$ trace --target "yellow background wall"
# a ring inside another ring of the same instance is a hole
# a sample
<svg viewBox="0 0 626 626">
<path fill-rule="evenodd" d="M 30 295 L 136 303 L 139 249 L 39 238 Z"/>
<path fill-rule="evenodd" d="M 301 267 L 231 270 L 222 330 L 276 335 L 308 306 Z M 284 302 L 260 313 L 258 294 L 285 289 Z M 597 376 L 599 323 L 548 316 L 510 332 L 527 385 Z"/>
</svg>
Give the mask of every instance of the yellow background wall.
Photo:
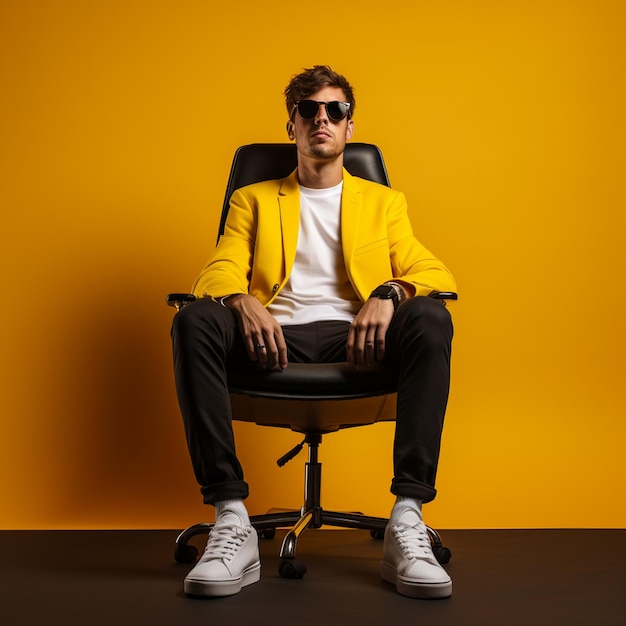
<svg viewBox="0 0 626 626">
<path fill-rule="evenodd" d="M 624 220 L 625 198 L 624 3 L 619 0 L 466 1 L 424 0 L 303 5 L 285 0 L 227 2 L 135 0 L 1 2 L 0 174 L 2 291 L 0 407 L 0 528 L 178 528 L 213 515 L 201 502 L 188 460 L 173 387 L 169 334 L 172 313 L 163 302 L 167 291 L 187 290 L 212 249 L 230 160 L 237 145 L 258 141 L 285 141 L 282 90 L 291 75 L 315 63 L 329 63 L 350 78 L 357 90 L 356 140 L 376 143 L 383 149 L 393 185 L 407 194 L 418 237 L 446 262 L 458 279 L 461 299 L 454 309 L 456 331 L 452 389 L 439 476 L 439 498 L 427 508 L 428 521 L 439 528 L 516 527 L 623 527 L 626 521 L 624 494 Z M 386 515 L 393 500 L 389 493 L 392 424 L 330 435 L 322 448 L 325 506 Z M 251 485 L 250 512 L 301 504 L 302 466 L 298 460 L 279 471 L 273 461 L 300 439 L 293 433 L 238 424 L 238 446 Z M 357 482 L 349 494 L 342 485 Z"/>
</svg>

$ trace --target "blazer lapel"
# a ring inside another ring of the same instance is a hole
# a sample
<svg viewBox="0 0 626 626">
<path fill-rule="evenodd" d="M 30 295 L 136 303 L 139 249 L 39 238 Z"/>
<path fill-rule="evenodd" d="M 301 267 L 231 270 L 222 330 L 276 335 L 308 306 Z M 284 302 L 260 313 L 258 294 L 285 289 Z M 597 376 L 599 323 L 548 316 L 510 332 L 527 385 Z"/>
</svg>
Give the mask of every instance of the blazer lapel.
<svg viewBox="0 0 626 626">
<path fill-rule="evenodd" d="M 281 185 L 278 198 L 282 238 L 283 255 L 285 272 L 285 276 L 289 276 L 295 259 L 299 228 L 300 214 L 300 199 L 299 186 L 296 169 L 288 177 L 284 179 Z"/>
<path fill-rule="evenodd" d="M 350 275 L 351 262 L 358 240 L 358 233 L 361 211 L 362 196 L 358 181 L 344 169 L 341 214 L 341 229 L 342 245 L 345 264 Z"/>
</svg>

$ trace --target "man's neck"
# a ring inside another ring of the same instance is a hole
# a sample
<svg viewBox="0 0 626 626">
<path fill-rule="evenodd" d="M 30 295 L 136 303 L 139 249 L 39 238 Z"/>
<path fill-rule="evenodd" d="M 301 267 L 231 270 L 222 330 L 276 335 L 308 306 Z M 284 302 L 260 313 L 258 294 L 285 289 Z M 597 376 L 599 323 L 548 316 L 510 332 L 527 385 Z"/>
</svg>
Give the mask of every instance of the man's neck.
<svg viewBox="0 0 626 626">
<path fill-rule="evenodd" d="M 299 155 L 298 160 L 298 178 L 300 185 L 314 189 L 321 189 L 333 187 L 339 184 L 343 178 L 343 154 L 330 161 L 324 161 L 308 159 Z"/>
</svg>

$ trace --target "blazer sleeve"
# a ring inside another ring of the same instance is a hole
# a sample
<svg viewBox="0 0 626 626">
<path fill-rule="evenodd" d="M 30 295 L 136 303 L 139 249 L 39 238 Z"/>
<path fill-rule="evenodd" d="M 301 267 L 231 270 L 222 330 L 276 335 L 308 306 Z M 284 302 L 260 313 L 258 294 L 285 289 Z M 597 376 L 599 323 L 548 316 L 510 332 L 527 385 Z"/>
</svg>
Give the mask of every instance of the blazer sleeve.
<svg viewBox="0 0 626 626">
<path fill-rule="evenodd" d="M 418 240 L 415 236 L 408 216 L 406 199 L 403 193 L 399 192 L 387 209 L 387 230 L 392 271 L 394 279 L 413 287 L 416 296 L 426 296 L 433 291 L 456 291 L 456 281 L 446 266 L 423 245 Z"/>
</svg>

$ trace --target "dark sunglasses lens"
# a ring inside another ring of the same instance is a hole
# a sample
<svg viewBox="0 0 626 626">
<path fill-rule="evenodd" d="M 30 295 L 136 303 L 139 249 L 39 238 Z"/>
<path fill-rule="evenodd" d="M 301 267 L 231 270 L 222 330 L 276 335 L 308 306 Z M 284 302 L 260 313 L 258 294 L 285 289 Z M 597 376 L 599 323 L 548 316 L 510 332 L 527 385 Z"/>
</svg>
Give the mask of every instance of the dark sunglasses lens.
<svg viewBox="0 0 626 626">
<path fill-rule="evenodd" d="M 336 122 L 344 119 L 349 111 L 349 103 L 337 101 L 331 101 L 326 104 L 326 111 L 328 116 L 331 120 Z M 317 101 L 311 100 L 302 100 L 297 103 L 298 114 L 304 119 L 312 119 L 317 115 L 319 107 L 320 106 Z"/>
<path fill-rule="evenodd" d="M 349 108 L 349 104 L 337 101 L 334 101 L 327 103 L 326 108 L 328 116 L 331 120 L 335 121 L 339 121 L 343 119 L 347 115 Z"/>
<path fill-rule="evenodd" d="M 298 112 L 301 117 L 305 119 L 312 119 L 317 113 L 318 109 L 318 105 L 316 101 L 310 100 L 302 100 L 297 103 Z"/>
</svg>

